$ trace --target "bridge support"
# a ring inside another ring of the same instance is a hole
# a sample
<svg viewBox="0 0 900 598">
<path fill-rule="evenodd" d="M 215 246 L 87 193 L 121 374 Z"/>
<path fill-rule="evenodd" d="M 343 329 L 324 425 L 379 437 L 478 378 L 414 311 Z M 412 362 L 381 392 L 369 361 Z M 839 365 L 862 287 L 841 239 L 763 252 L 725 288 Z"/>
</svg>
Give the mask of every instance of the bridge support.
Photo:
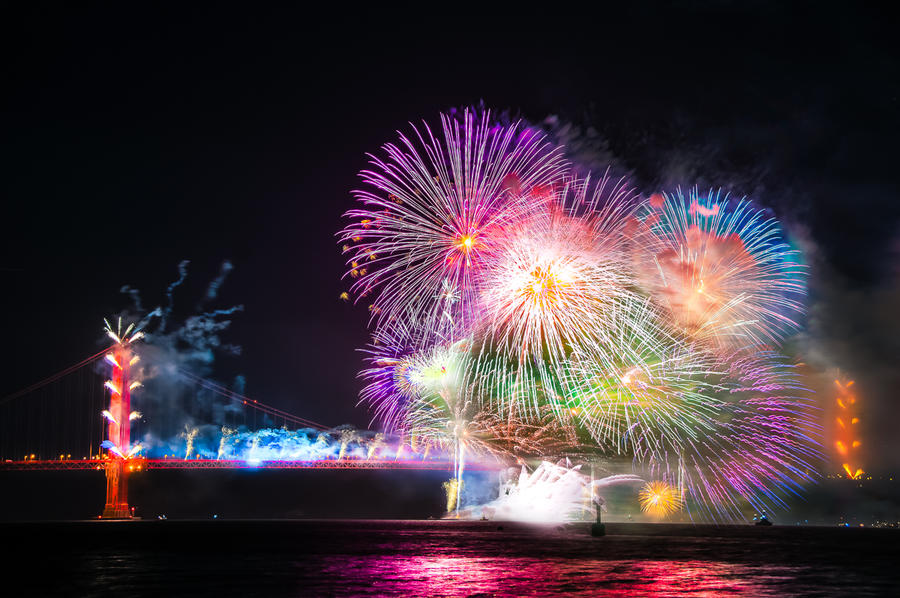
<svg viewBox="0 0 900 598">
<path fill-rule="evenodd" d="M 127 461 L 131 456 L 130 451 L 131 391 L 132 383 L 129 377 L 130 366 L 137 361 L 129 346 L 131 340 L 136 340 L 136 335 L 128 339 L 111 334 L 118 342 L 112 352 L 105 357 L 113 366 L 112 379 L 105 384 L 111 393 L 109 407 L 105 415 L 108 421 L 108 440 L 114 447 L 108 447 L 108 460 L 106 464 L 106 501 L 101 519 L 132 519 L 132 512 L 128 503 L 128 470 Z"/>
<path fill-rule="evenodd" d="M 133 517 L 128 503 L 127 492 L 127 485 L 128 479 L 123 459 L 117 459 L 108 463 L 106 469 L 106 502 L 101 519 L 129 519 Z"/>
</svg>

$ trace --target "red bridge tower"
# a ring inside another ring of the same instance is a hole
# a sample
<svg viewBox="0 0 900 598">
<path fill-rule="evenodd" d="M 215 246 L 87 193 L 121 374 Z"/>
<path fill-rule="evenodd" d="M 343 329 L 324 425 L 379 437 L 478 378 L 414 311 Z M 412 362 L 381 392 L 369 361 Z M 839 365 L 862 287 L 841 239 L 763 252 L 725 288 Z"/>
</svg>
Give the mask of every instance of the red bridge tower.
<svg viewBox="0 0 900 598">
<path fill-rule="evenodd" d="M 118 328 L 114 331 L 107 321 L 107 333 L 116 343 L 111 352 L 106 355 L 106 359 L 113 366 L 112 379 L 105 384 L 111 393 L 109 407 L 103 414 L 108 421 L 108 441 L 103 444 L 108 452 L 108 460 L 106 464 L 106 504 L 101 517 L 105 519 L 122 519 L 133 517 L 127 499 L 128 477 L 128 461 L 140 451 L 140 446 L 130 447 L 130 421 L 140 414 L 131 411 L 131 391 L 141 384 L 130 379 L 130 368 L 139 360 L 131 348 L 131 344 L 143 336 L 142 332 L 136 331 L 132 334 L 133 324 L 121 335 L 121 317 Z"/>
</svg>

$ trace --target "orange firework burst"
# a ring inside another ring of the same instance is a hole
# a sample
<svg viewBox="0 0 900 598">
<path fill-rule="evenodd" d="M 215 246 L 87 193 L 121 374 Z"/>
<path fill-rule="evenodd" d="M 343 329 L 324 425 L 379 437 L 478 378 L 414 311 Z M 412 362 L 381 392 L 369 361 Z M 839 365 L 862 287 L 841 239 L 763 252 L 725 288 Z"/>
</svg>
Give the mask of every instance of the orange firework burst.
<svg viewBox="0 0 900 598">
<path fill-rule="evenodd" d="M 864 472 L 863 468 L 858 467 L 858 463 L 853 464 L 858 457 L 858 448 L 862 445 L 858 435 L 859 419 L 856 415 L 857 409 L 857 401 L 856 394 L 853 388 L 854 381 L 850 381 L 844 384 L 835 379 L 838 394 L 836 401 L 838 412 L 835 420 L 836 428 L 836 435 L 835 448 L 842 463 L 842 469 L 850 479 L 858 479 Z"/>
<path fill-rule="evenodd" d="M 682 496 L 680 491 L 663 481 L 653 481 L 644 485 L 639 494 L 639 499 L 642 511 L 656 518 L 664 518 L 682 508 Z"/>
</svg>

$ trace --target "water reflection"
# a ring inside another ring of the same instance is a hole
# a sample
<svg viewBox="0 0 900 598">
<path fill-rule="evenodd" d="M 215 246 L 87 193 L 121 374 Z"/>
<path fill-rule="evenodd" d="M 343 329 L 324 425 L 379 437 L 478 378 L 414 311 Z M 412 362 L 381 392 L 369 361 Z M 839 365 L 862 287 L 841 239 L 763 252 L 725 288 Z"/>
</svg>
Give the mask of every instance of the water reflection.
<svg viewBox="0 0 900 598">
<path fill-rule="evenodd" d="M 220 522 L 197 522 L 24 525 L 4 528 L 7 545 L 21 547 L 6 568 L 37 596 L 81 596 L 88 598 L 118 595 L 134 598 L 165 596 L 290 598 L 320 596 L 628 596 L 868 596 L 897 595 L 896 533 L 881 530 L 809 529 L 784 528 L 610 525 L 613 534 L 593 539 L 583 526 L 542 526 L 468 522 L 324 521 Z M 33 557 L 46 553 L 46 546 L 53 546 L 52 557 Z M 32 566 L 41 567 L 38 575 L 27 573 Z"/>
<path fill-rule="evenodd" d="M 390 594 L 410 596 L 464 596 L 481 595 L 512 596 L 558 594 L 573 596 L 590 596 L 600 594 L 611 596 L 783 596 L 785 588 L 778 586 L 784 578 L 769 568 L 766 578 L 757 577 L 753 568 L 745 564 L 699 561 L 662 560 L 658 561 L 628 561 L 514 558 L 483 558 L 463 556 L 372 556 L 363 557 L 334 556 L 326 566 L 327 574 L 339 579 L 337 587 L 344 587 L 349 594 Z"/>
</svg>

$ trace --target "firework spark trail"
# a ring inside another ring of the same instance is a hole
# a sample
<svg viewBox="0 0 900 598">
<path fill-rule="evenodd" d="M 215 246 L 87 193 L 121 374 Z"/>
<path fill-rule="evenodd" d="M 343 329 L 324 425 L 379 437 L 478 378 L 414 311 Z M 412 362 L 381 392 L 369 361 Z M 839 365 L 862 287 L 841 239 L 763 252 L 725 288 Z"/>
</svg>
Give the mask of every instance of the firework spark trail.
<svg viewBox="0 0 900 598">
<path fill-rule="evenodd" d="M 483 273 L 482 291 L 479 302 L 480 327 L 475 333 L 485 341 L 478 350 L 486 362 L 478 365 L 501 402 L 499 410 L 508 411 L 512 403 L 524 399 L 517 407 L 524 412 L 536 413 L 540 407 L 540 390 L 554 388 L 573 354 L 589 355 L 600 362 L 608 362 L 616 349 L 610 336 L 609 314 L 618 304 L 634 301 L 638 297 L 628 288 L 630 283 L 619 248 L 626 224 L 635 204 L 630 190 L 620 181 L 614 182 L 604 177 L 594 181 L 573 179 L 554 194 L 553 200 L 515 225 L 509 226 L 498 242 Z M 492 371 L 490 363 L 506 365 Z M 502 380 L 490 380 L 498 373 Z"/>
<path fill-rule="evenodd" d="M 785 496 L 800 494 L 803 484 L 816 480 L 816 464 L 822 459 L 819 444 L 820 429 L 814 405 L 799 382 L 794 368 L 784 363 L 784 358 L 772 352 L 761 351 L 751 356 L 744 354 L 731 355 L 718 367 L 728 375 L 723 375 L 716 417 L 705 420 L 713 429 L 695 437 L 667 437 L 661 450 L 648 463 L 651 474 L 677 470 L 689 501 L 685 505 L 692 517 L 719 520 L 739 520 L 743 518 L 741 505 L 745 502 L 761 513 L 776 508 L 788 508 Z M 672 446 L 676 439 L 681 444 Z"/>
<path fill-rule="evenodd" d="M 490 328 L 489 333 L 502 351 L 518 356 L 521 363 L 535 362 L 547 350 L 550 361 L 558 363 L 565 359 L 568 346 L 596 344 L 596 332 L 605 329 L 605 309 L 612 305 L 617 295 L 624 293 L 624 280 L 609 261 L 579 245 L 568 225 L 576 223 L 561 222 L 548 232 L 536 232 L 534 226 L 525 226 L 510 237 L 496 264 L 486 276 L 485 290 L 482 296 L 482 307 Z"/>
<path fill-rule="evenodd" d="M 372 459 L 373 456 L 376 456 L 377 451 L 385 445 L 384 438 L 385 437 L 384 433 L 377 433 L 373 439 L 369 443 L 368 450 L 366 456 L 366 460 Z"/>
<path fill-rule="evenodd" d="M 465 343 L 461 342 L 450 346 L 437 345 L 417 352 L 404 351 L 396 346 L 392 334 L 376 336 L 376 340 L 387 341 L 386 345 L 374 342 L 367 351 L 371 356 L 368 360 L 375 366 L 363 371 L 362 375 L 370 381 L 361 394 L 361 399 L 371 403 L 384 422 L 412 439 L 412 444 L 423 444 L 427 455 L 433 447 L 453 455 L 454 467 L 454 491 L 461 487 L 465 461 L 469 453 L 479 456 L 496 454 L 495 447 L 483 445 L 473 430 L 473 405 L 465 383 Z M 462 496 L 456 491 L 454 495 L 458 503 Z"/>
<path fill-rule="evenodd" d="M 401 429 L 407 406 L 416 397 L 416 371 L 413 367 L 414 363 L 417 343 L 409 332 L 402 332 L 396 327 L 376 330 L 369 345 L 361 351 L 368 356 L 364 360 L 370 365 L 357 375 L 368 382 L 360 393 L 360 400 L 358 404 L 367 403 L 373 411 L 373 420 L 378 419 L 389 433 Z"/>
<path fill-rule="evenodd" d="M 817 434 L 814 413 L 794 372 L 776 353 L 755 347 L 723 357 L 697 347 L 683 346 L 656 330 L 647 335 L 646 327 L 653 329 L 653 310 L 624 315 L 615 344 L 620 349 L 615 362 L 604 367 L 594 360 L 576 363 L 565 382 L 569 408 L 600 446 L 633 456 L 636 461 L 651 464 L 651 473 L 678 468 L 691 496 L 698 502 L 718 505 L 715 511 L 706 513 L 716 519 L 739 519 L 738 503 L 743 499 L 761 511 L 768 506 L 786 507 L 784 502 L 768 488 L 778 488 L 784 493 L 795 493 L 803 482 L 812 480 L 811 472 L 820 455 L 814 438 Z"/>
<path fill-rule="evenodd" d="M 500 490 L 498 498 L 485 504 L 473 506 L 457 512 L 457 516 L 467 519 L 478 519 L 482 517 L 495 520 L 510 520 L 544 522 L 554 522 L 583 519 L 586 497 L 600 509 L 605 509 L 605 500 L 600 492 L 613 486 L 643 484 L 643 479 L 633 475 L 615 475 L 592 481 L 580 471 L 581 465 L 572 466 L 566 459 L 555 463 L 544 461 L 531 473 L 524 464 L 517 473 L 513 467 L 511 478 Z"/>
<path fill-rule="evenodd" d="M 518 455 L 542 456 L 561 452 L 578 444 L 573 429 L 558 418 L 548 406 L 543 407 L 539 417 L 522 417 L 513 412 L 502 414 L 484 410 L 477 398 L 477 384 L 472 380 L 471 357 L 467 341 L 461 341 L 450 346 L 437 345 L 399 360 L 392 358 L 380 361 L 383 367 L 366 370 L 372 382 L 362 393 L 373 393 L 376 408 L 392 408 L 399 426 L 394 430 L 428 447 L 435 447 L 448 452 L 455 451 L 458 446 L 464 447 L 464 453 L 478 457 L 512 457 Z"/>
<path fill-rule="evenodd" d="M 713 429 L 713 422 L 723 402 L 715 396 L 722 389 L 715 381 L 719 373 L 714 356 L 682 344 L 665 333 L 656 323 L 657 312 L 645 301 L 615 307 L 609 315 L 611 328 L 610 344 L 617 349 L 600 360 L 593 356 L 576 355 L 570 362 L 562 384 L 565 391 L 565 406 L 599 445 L 613 449 L 618 454 L 632 453 L 637 459 L 659 458 L 659 437 L 669 438 L 676 449 L 684 438 L 695 438 Z"/>
<path fill-rule="evenodd" d="M 476 406 L 472 399 L 465 375 L 467 354 L 464 343 L 458 343 L 448 347 L 439 345 L 417 355 L 409 367 L 408 376 L 415 389 L 416 400 L 411 403 L 405 414 L 405 432 L 419 441 L 452 453 L 456 461 L 456 477 L 460 479 L 467 454 L 483 455 L 493 453 L 493 447 L 483 444 L 473 428 Z"/>
<path fill-rule="evenodd" d="M 535 188 L 548 188 L 560 181 L 567 166 L 558 149 L 545 142 L 542 135 L 517 123 L 507 127 L 492 126 L 488 111 L 480 116 L 466 110 L 461 118 L 442 115 L 443 140 L 437 138 L 426 122 L 420 130 L 414 126 L 412 138 L 400 134 L 401 145 L 385 144 L 386 160 L 371 156 L 373 169 L 361 172 L 362 180 L 375 190 L 354 191 L 355 198 L 366 206 L 346 213 L 352 221 L 340 234 L 350 266 L 349 275 L 355 279 L 352 289 L 360 297 L 379 291 L 372 304 L 373 320 L 384 324 L 398 317 L 414 320 L 432 334 L 450 336 L 456 323 L 466 323 L 471 316 L 476 291 L 472 273 L 481 267 L 483 252 L 493 244 L 493 235 L 531 208 L 528 203 Z"/>
<path fill-rule="evenodd" d="M 450 513 L 455 510 L 458 510 L 458 506 L 460 497 L 462 484 L 458 478 L 453 478 L 443 483 L 443 487 L 446 497 L 446 512 Z"/>
<path fill-rule="evenodd" d="M 185 459 L 190 459 L 194 451 L 194 442 L 199 430 L 195 427 L 186 424 L 184 431 L 179 435 L 185 439 Z"/>
<path fill-rule="evenodd" d="M 426 125 L 397 145 L 386 144 L 387 160 L 372 157 L 373 168 L 361 174 L 372 190 L 353 193 L 364 207 L 346 213 L 352 221 L 340 234 L 357 298 L 371 295 L 373 335 L 361 376 L 367 383 L 360 396 L 387 428 L 407 435 L 412 446 L 434 447 L 454 456 L 458 485 L 468 455 L 514 458 L 578 451 L 586 434 L 601 452 L 631 456 L 636 469 L 676 479 L 689 514 L 717 519 L 739 519 L 743 503 L 760 510 L 779 505 L 814 477 L 819 453 L 813 405 L 792 368 L 770 347 L 795 328 L 805 289 L 805 271 L 796 252 L 786 243 L 777 222 L 742 200 L 735 203 L 720 192 L 655 194 L 641 203 L 624 179 L 577 177 L 568 170 L 561 152 L 522 124 L 491 126 L 489 114 L 466 113 L 461 118 L 442 115 L 443 141 Z"/>
<path fill-rule="evenodd" d="M 688 333 L 721 343 L 737 339 L 740 345 L 749 341 L 760 344 L 780 341 L 785 331 L 797 329 L 796 317 L 802 310 L 802 298 L 805 293 L 805 269 L 799 262 L 799 253 L 785 242 L 777 220 L 767 217 L 744 200 L 729 208 L 729 195 L 711 190 L 702 196 L 695 187 L 685 196 L 680 189 L 670 195 L 654 196 L 655 200 L 647 203 L 644 213 L 645 239 L 651 240 L 649 259 L 639 261 L 637 280 L 661 305 L 668 309 L 675 324 Z"/>
<path fill-rule="evenodd" d="M 252 464 L 270 461 L 371 460 L 423 461 L 427 459 L 444 463 L 452 460 L 453 455 L 420 444 L 414 447 L 380 433 L 375 434 L 346 427 L 342 427 L 323 432 L 312 429 L 289 430 L 284 428 L 268 428 L 252 431 L 245 428 L 237 429 L 225 427 L 217 428 L 211 426 L 195 434 L 192 441 L 191 458 L 245 461 Z"/>
</svg>

